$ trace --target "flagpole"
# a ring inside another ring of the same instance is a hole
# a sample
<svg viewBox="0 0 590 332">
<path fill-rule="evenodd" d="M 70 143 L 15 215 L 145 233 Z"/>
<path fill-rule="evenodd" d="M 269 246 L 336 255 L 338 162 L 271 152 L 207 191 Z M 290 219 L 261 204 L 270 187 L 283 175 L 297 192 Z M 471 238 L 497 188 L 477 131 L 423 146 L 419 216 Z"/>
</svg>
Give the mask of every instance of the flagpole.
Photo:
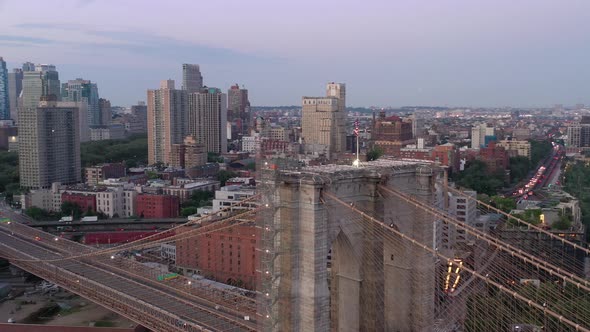
<svg viewBox="0 0 590 332">
<path fill-rule="evenodd" d="M 360 167 L 360 162 L 359 153 L 360 149 L 359 142 L 359 136 L 357 133 L 356 138 L 356 151 L 357 149 L 356 153 L 357 167 Z"/>
<path fill-rule="evenodd" d="M 355 128 L 354 129 L 354 133 L 356 137 L 356 158 L 353 163 L 353 166 L 358 168 L 359 166 L 360 168 L 360 160 L 359 156 L 360 152 L 359 137 L 360 132 L 359 131 L 359 123 L 358 118 L 357 118 L 354 123 Z"/>
</svg>

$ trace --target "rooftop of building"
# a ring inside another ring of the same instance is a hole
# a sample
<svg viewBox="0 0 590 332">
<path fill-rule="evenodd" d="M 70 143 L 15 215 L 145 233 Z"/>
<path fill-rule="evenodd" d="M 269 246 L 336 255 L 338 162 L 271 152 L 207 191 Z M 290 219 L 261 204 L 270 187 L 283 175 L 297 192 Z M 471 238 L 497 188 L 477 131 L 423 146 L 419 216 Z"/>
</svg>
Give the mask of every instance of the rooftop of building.
<svg viewBox="0 0 590 332">
<path fill-rule="evenodd" d="M 365 170 L 378 171 L 384 168 L 404 168 L 409 169 L 421 166 L 429 166 L 433 164 L 433 162 L 422 160 L 401 159 L 387 158 L 381 158 L 377 160 L 368 162 L 361 162 L 359 168 L 351 165 L 337 165 L 333 164 L 316 166 L 308 166 L 301 169 L 298 173 L 327 173 L 329 174 L 343 172 L 359 172 Z"/>
<path fill-rule="evenodd" d="M 213 180 L 202 180 L 198 181 L 189 183 L 186 183 L 182 185 L 172 186 L 167 187 L 170 188 L 181 188 L 188 189 L 197 188 L 202 186 L 206 186 L 214 184 L 219 183 L 219 181 Z"/>
<path fill-rule="evenodd" d="M 227 180 L 227 182 L 241 182 L 246 183 L 254 179 L 253 177 L 235 177 Z"/>
<path fill-rule="evenodd" d="M 250 192 L 254 193 L 256 189 L 254 186 L 242 185 L 228 185 L 220 188 L 220 191 L 233 191 L 231 192 L 237 191 Z"/>
</svg>

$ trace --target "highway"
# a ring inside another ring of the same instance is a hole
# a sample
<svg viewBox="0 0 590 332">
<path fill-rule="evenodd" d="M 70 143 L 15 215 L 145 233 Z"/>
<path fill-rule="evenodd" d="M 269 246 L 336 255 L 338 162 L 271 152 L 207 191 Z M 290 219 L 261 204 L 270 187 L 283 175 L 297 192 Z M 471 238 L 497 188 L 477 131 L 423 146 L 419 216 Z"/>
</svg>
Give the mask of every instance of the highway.
<svg viewBox="0 0 590 332">
<path fill-rule="evenodd" d="M 235 331 L 242 331 L 255 330 L 255 324 L 244 320 L 243 316 L 227 313 L 216 309 L 214 304 L 206 301 L 199 301 L 193 296 L 187 295 L 181 292 L 173 292 L 162 284 L 154 281 L 150 282 L 139 276 L 135 276 L 131 273 L 118 269 L 114 266 L 109 267 L 107 264 L 88 259 L 83 261 L 77 260 L 65 260 L 52 262 L 56 270 L 62 269 L 79 276 L 81 280 L 90 280 L 127 295 L 142 303 L 146 303 L 171 313 L 181 318 L 180 325 L 189 324 L 195 326 L 200 326 L 212 331 L 222 330 Z M 17 232 L 18 228 L 11 229 L 11 225 L 4 225 L 0 230 L 0 254 L 3 246 L 19 252 L 26 256 L 31 256 L 44 261 L 62 258 L 62 254 L 50 240 L 33 238 L 29 239 Z M 89 248 L 75 243 L 71 249 L 93 250 Z M 125 267 L 124 259 L 118 257 L 119 264 Z M 29 228 L 27 226 L 17 226 Z"/>
<path fill-rule="evenodd" d="M 530 196 L 534 196 L 536 190 L 542 188 L 551 184 L 555 184 L 559 178 L 560 169 L 565 150 L 560 144 L 554 144 L 551 155 L 544 160 L 542 164 L 538 167 L 533 175 L 524 186 L 513 189 L 512 197 L 519 197 L 527 200 Z"/>
</svg>

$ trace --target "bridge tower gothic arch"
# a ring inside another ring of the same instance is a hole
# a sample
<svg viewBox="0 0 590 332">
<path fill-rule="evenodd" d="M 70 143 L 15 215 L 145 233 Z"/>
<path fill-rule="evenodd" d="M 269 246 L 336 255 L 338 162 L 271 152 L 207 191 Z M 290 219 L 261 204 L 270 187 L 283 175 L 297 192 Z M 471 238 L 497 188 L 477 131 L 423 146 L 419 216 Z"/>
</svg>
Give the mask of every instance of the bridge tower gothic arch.
<svg viewBox="0 0 590 332">
<path fill-rule="evenodd" d="M 376 232 L 380 226 L 351 217 L 350 212 L 326 198 L 328 192 L 387 223 L 418 241 L 436 246 L 437 223 L 428 215 L 404 202 L 385 199 L 379 192 L 379 185 L 388 186 L 415 195 L 429 204 L 440 204 L 440 189 L 435 184 L 440 172 L 428 166 L 410 163 L 402 165 L 384 165 L 358 169 L 347 167 L 319 167 L 297 172 L 285 172 L 276 183 L 275 193 L 280 203 L 274 216 L 280 247 L 274 248 L 280 257 L 276 262 L 280 265 L 277 286 L 276 312 L 278 319 L 272 330 L 282 331 L 426 331 L 433 326 L 435 307 L 435 258 L 405 241 L 385 241 Z"/>
</svg>

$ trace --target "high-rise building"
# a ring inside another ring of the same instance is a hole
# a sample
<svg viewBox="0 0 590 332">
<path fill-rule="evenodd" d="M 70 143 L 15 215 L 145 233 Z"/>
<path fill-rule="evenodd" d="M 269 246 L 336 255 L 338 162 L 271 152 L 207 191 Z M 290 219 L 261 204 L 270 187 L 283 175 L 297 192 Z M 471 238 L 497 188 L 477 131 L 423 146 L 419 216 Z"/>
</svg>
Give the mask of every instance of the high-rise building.
<svg viewBox="0 0 590 332">
<path fill-rule="evenodd" d="M 583 116 L 581 120 L 572 124 L 567 127 L 567 146 L 577 148 L 586 148 L 590 147 L 590 116 Z"/>
<path fill-rule="evenodd" d="M 235 140 L 242 136 L 249 135 L 250 124 L 251 122 L 250 103 L 248 99 L 248 90 L 243 88 L 240 89 L 239 85 L 235 83 L 228 91 L 228 121 L 231 125 L 231 139 Z"/>
<path fill-rule="evenodd" d="M 33 108 L 29 107 L 22 109 L 19 114 L 20 121 L 19 130 L 19 166 L 21 187 L 32 189 L 43 188 L 50 188 L 53 182 L 60 182 L 64 184 L 79 183 L 81 178 L 80 143 L 77 123 L 78 119 L 79 107 L 65 106 L 61 103 L 56 101 L 56 95 L 43 97 L 38 106 Z"/>
<path fill-rule="evenodd" d="M 110 101 L 106 99 L 102 98 L 100 98 L 98 102 L 100 118 L 100 122 L 102 126 L 107 126 L 111 123 L 112 113 L 112 109 Z"/>
<path fill-rule="evenodd" d="M 412 123 L 412 134 L 414 138 L 422 138 L 425 136 L 424 133 L 425 132 L 424 127 L 426 114 L 425 114 L 421 112 L 416 112 L 412 115 L 411 119 Z"/>
<path fill-rule="evenodd" d="M 1 56 L 0 58 L 0 120 L 5 120 L 10 119 L 10 110 L 9 95 L 8 76 L 8 72 L 6 63 Z"/>
<path fill-rule="evenodd" d="M 204 144 L 207 152 L 219 153 L 223 153 L 227 152 L 227 100 L 226 96 L 220 89 L 204 87 L 197 92 L 189 94 L 189 111 L 188 120 L 189 124 L 188 133 L 196 138 L 197 143 Z"/>
<path fill-rule="evenodd" d="M 9 97 L 10 115 L 10 119 L 17 120 L 18 101 L 20 94 L 22 90 L 23 78 L 23 70 L 18 68 L 14 68 L 12 72 L 8 74 L 8 89 Z"/>
<path fill-rule="evenodd" d="M 22 71 L 24 72 L 31 71 L 35 71 L 36 69 L 36 67 L 34 63 L 28 62 L 24 62 L 22 66 Z"/>
<path fill-rule="evenodd" d="M 198 92 L 203 86 L 203 78 L 201 74 L 199 65 L 195 64 L 183 64 L 183 80 L 182 89 L 189 93 Z"/>
<path fill-rule="evenodd" d="M 479 149 L 486 146 L 486 136 L 488 139 L 494 137 L 495 133 L 495 127 L 488 127 L 487 124 L 480 124 L 472 128 L 471 137 L 471 149 Z"/>
<path fill-rule="evenodd" d="M 61 94 L 63 101 L 80 102 L 87 104 L 87 115 L 88 127 L 109 125 L 110 121 L 103 123 L 103 119 L 101 115 L 99 103 L 99 96 L 97 84 L 90 81 L 79 78 L 75 80 L 71 80 L 63 84 Z"/>
<path fill-rule="evenodd" d="M 39 102 L 43 96 L 47 96 L 54 95 L 59 101 L 60 95 L 60 86 L 59 75 L 55 66 L 51 65 L 42 64 L 40 65 L 36 65 L 34 71 L 24 70 L 23 77 L 22 106 L 19 101 L 19 106 L 21 109 L 32 108 L 37 108 Z M 31 69 L 30 63 L 26 63 L 23 68 Z"/>
<path fill-rule="evenodd" d="M 187 95 L 186 91 L 175 89 L 174 80 L 166 80 L 161 82 L 160 88 L 156 90 L 148 90 L 147 95 L 148 150 L 148 159 L 150 164 L 160 163 L 169 164 L 170 152 L 173 144 L 181 144 L 187 134 L 188 127 L 187 104 Z"/>
<path fill-rule="evenodd" d="M 346 96 L 345 84 L 341 83 L 329 83 L 327 86 L 327 97 L 303 97 L 302 118 L 302 136 L 305 141 L 307 151 L 316 150 L 316 146 L 324 147 L 325 151 L 332 153 L 346 152 L 346 113 L 345 94 Z"/>
</svg>

